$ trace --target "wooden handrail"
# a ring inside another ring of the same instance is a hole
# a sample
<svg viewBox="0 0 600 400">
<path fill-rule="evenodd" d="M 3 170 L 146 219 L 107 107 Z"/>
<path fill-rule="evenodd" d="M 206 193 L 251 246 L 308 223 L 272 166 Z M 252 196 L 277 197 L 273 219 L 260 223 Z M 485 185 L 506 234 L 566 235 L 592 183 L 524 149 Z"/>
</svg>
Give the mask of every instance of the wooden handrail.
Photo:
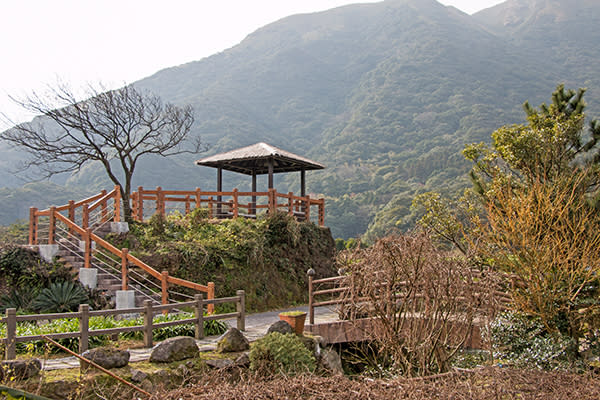
<svg viewBox="0 0 600 400">
<path fill-rule="evenodd" d="M 106 193 L 105 195 L 101 197 L 88 207 L 88 211 L 90 212 L 92 211 L 101 205 L 105 202 L 114 197 L 117 191 L 116 187 L 115 189 L 114 189 L 110 192 Z"/>
</svg>

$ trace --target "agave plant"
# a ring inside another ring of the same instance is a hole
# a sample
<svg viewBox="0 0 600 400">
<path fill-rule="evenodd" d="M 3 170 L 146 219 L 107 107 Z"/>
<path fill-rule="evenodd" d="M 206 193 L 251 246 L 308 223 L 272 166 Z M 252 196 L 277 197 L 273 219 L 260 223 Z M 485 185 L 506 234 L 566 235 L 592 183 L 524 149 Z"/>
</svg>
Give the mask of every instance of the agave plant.
<svg viewBox="0 0 600 400">
<path fill-rule="evenodd" d="M 39 295 L 34 299 L 33 306 L 34 309 L 44 313 L 55 313 L 76 311 L 79 305 L 80 304 L 88 302 L 88 297 L 84 289 L 79 285 L 71 281 L 66 281 L 53 283 L 47 288 L 43 289 Z"/>
<path fill-rule="evenodd" d="M 8 308 L 14 308 L 20 311 L 26 311 L 31 309 L 32 303 L 36 293 L 36 291 L 26 290 L 22 290 L 13 288 L 9 293 L 5 294 L 0 297 L 0 312 L 4 312 Z"/>
</svg>

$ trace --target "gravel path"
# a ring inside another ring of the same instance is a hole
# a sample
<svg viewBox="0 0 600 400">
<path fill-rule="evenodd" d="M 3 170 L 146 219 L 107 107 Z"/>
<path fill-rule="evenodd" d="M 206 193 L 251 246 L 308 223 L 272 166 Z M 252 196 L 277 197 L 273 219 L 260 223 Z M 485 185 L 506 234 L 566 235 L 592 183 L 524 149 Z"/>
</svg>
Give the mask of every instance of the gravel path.
<svg viewBox="0 0 600 400">
<path fill-rule="evenodd" d="M 308 306 L 300 306 L 285 309 L 246 315 L 246 329 L 243 333 L 251 342 L 265 335 L 270 325 L 279 320 L 278 316 L 279 312 L 297 310 L 308 311 Z M 43 370 L 53 370 L 79 367 L 79 361 L 75 356 L 61 358 L 42 360 Z M 315 323 L 337 320 L 337 315 L 334 311 L 324 307 L 315 309 Z M 129 349 L 130 355 L 130 362 L 143 361 L 149 359 L 150 354 L 152 349 L 148 348 L 140 349 Z M 200 351 L 213 351 L 216 347 L 216 342 L 220 336 L 211 336 L 197 341 Z M 236 327 L 236 319 L 231 319 L 225 321 L 229 326 Z"/>
</svg>

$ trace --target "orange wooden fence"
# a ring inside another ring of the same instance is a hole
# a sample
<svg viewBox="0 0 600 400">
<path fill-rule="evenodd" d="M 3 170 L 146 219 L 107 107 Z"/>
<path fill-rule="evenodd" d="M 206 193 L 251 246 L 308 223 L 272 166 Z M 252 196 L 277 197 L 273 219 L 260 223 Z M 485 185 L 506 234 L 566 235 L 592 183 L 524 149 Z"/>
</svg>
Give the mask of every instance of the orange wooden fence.
<svg viewBox="0 0 600 400">
<path fill-rule="evenodd" d="M 110 222 L 108 215 L 112 215 L 112 222 L 120 222 L 120 193 L 118 185 L 114 190 L 109 193 L 103 191 L 99 194 L 75 203 L 71 201 L 67 205 L 55 207 L 40 211 L 34 208 L 30 208 L 29 245 L 38 245 L 41 240 L 39 228 L 39 217 L 48 217 L 47 244 L 56 244 L 56 233 L 57 221 L 67 226 L 68 232 L 81 239 L 84 243 L 84 268 L 91 268 L 93 249 L 92 242 L 121 260 L 121 268 L 122 290 L 128 290 L 129 265 L 136 266 L 160 283 L 162 304 L 167 304 L 169 296 L 169 285 L 174 285 L 189 288 L 206 294 L 208 300 L 214 299 L 215 291 L 214 283 L 210 282 L 205 285 L 170 276 L 167 271 L 159 272 L 153 268 L 129 253 L 128 248 L 119 249 L 92 232 L 91 227 L 103 223 Z M 90 218 L 95 210 L 99 210 L 97 217 L 92 222 Z M 75 222 L 78 210 L 81 225 Z M 208 304 L 208 311 L 212 313 L 214 305 Z M 60 213 L 68 210 L 68 217 Z M 113 207 L 109 209 L 109 202 Z"/>
<path fill-rule="evenodd" d="M 279 193 L 274 189 L 264 192 L 241 192 L 236 189 L 228 192 L 202 191 L 198 188 L 191 191 L 164 190 L 160 187 L 151 190 L 140 187 L 131 194 L 132 212 L 134 219 L 143 222 L 144 216 L 157 213 L 165 215 L 171 210 L 177 209 L 186 214 L 195 208 L 203 208 L 207 210 L 209 216 L 215 218 L 235 218 L 239 217 L 254 218 L 262 212 L 271 213 L 277 211 L 286 212 L 300 220 L 309 220 L 313 219 L 322 227 L 325 223 L 325 199 L 314 199 L 309 196 L 296 196 L 291 192 L 285 194 Z"/>
</svg>

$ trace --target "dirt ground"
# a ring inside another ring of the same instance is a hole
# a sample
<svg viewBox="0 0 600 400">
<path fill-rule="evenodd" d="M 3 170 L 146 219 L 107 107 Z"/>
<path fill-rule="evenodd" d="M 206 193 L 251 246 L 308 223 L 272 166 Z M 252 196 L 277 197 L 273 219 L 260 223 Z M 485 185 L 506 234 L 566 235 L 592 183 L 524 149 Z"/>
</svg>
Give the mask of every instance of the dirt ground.
<svg viewBox="0 0 600 400">
<path fill-rule="evenodd" d="M 537 399 L 567 399 L 571 400 L 600 399 L 600 377 L 591 373 L 579 375 L 565 372 L 548 372 L 491 367 L 468 372 L 463 371 L 425 379 L 397 379 L 392 381 L 376 380 L 360 378 L 354 379 L 343 377 L 319 377 L 309 376 L 289 378 L 281 377 L 260 380 L 243 374 L 234 376 L 221 374 L 212 376 L 193 387 L 155 394 L 151 399 L 158 400 L 216 399 L 224 400 L 245 399 L 274 399 L 333 400 L 364 399 L 374 400 L 385 399 L 408 399 L 413 400 L 435 399 L 472 400 Z"/>
</svg>

